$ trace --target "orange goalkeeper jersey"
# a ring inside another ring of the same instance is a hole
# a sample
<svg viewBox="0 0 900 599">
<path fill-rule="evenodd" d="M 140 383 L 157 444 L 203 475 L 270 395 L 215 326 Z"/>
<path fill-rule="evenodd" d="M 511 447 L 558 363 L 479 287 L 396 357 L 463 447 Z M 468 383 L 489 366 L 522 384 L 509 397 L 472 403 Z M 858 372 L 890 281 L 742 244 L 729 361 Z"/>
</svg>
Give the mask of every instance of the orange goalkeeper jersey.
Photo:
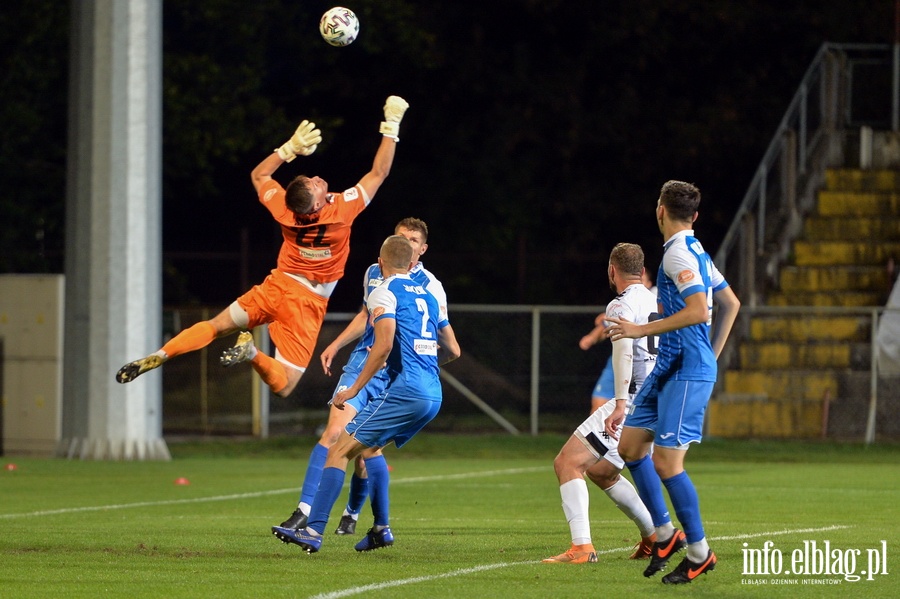
<svg viewBox="0 0 900 599">
<path fill-rule="evenodd" d="M 270 179 L 259 188 L 259 199 L 281 226 L 283 241 L 278 257 L 277 268 L 288 273 L 301 275 L 312 281 L 326 283 L 337 281 L 342 277 L 349 254 L 349 240 L 353 221 L 365 208 L 370 200 L 361 186 L 357 185 L 343 192 L 333 194 L 333 202 L 322 207 L 318 214 L 318 220 L 311 224 L 297 225 L 293 212 L 285 206 L 285 189 L 277 182 Z"/>
</svg>

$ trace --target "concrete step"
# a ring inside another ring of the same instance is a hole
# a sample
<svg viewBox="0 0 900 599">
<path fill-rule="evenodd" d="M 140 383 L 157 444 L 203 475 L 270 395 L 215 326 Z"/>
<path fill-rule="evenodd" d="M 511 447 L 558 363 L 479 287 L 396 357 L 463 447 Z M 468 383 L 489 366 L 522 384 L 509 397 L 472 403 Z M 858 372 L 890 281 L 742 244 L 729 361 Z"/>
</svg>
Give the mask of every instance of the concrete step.
<svg viewBox="0 0 900 599">
<path fill-rule="evenodd" d="M 900 261 L 900 242 L 891 242 L 862 240 L 857 242 L 837 241 L 797 241 L 793 243 L 794 253 L 794 264 L 798 266 L 859 265 L 885 265 L 890 257 Z"/>
<path fill-rule="evenodd" d="M 798 344 L 804 344 L 817 341 L 839 341 L 844 342 L 869 340 L 871 333 L 871 320 L 864 316 L 851 316 L 800 314 L 754 316 L 750 322 L 749 340 L 757 342 L 788 342 Z"/>
<path fill-rule="evenodd" d="M 827 169 L 825 175 L 825 189 L 830 190 L 855 191 L 900 191 L 900 172 L 892 170 L 831 169 Z"/>
<path fill-rule="evenodd" d="M 841 292 L 874 292 L 883 293 L 887 291 L 889 282 L 886 267 L 882 266 L 786 266 L 780 270 L 780 291 L 785 292 L 801 291 L 812 292 L 834 291 Z"/>
<path fill-rule="evenodd" d="M 780 292 L 769 294 L 766 298 L 766 305 L 773 306 L 808 306 L 827 307 L 834 306 L 845 307 L 868 306 L 883 306 L 887 298 L 887 292 L 836 292 L 830 291 L 818 292 L 794 291 L 789 293 Z"/>
<path fill-rule="evenodd" d="M 805 220 L 802 238 L 809 241 L 855 241 L 859 240 L 880 241 L 900 241 L 900 218 L 868 217 L 849 218 L 843 217 L 832 217 L 810 216 Z"/>
<path fill-rule="evenodd" d="M 832 396 L 836 393 L 838 384 L 837 377 L 833 372 L 810 370 L 735 371 L 726 371 L 724 392 L 730 394 L 754 395 L 763 396 L 771 399 L 801 401 L 819 401 L 828 394 Z"/>
<path fill-rule="evenodd" d="M 743 342 L 739 351 L 740 359 L 739 367 L 743 370 L 786 369 L 841 369 L 866 370 L 870 369 L 871 344 L 866 341 L 853 343 L 841 342 L 800 343 L 780 342 Z"/>
<path fill-rule="evenodd" d="M 765 396 L 749 394 L 720 394 L 709 403 L 707 435 L 713 437 L 740 438 L 812 438 L 821 436 L 823 413 L 823 401 L 797 401 L 771 400 Z"/>
<path fill-rule="evenodd" d="M 885 218 L 896 218 L 900 213 L 900 192 L 855 192 L 833 191 L 820 191 L 818 195 L 817 212 L 819 216 L 871 217 Z"/>
</svg>

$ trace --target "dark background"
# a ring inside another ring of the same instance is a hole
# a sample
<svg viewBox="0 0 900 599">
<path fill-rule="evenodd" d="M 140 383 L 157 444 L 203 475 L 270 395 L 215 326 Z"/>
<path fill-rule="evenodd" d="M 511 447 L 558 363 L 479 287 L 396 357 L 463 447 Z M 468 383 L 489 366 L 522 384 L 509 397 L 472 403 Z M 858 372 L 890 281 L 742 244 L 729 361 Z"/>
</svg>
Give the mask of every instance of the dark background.
<svg viewBox="0 0 900 599">
<path fill-rule="evenodd" d="M 332 299 L 332 310 L 355 311 L 361 298 L 358 280 L 397 220 L 410 215 L 424 219 L 432 229 L 425 264 L 442 279 L 452 303 L 598 304 L 610 299 L 604 276 L 609 249 L 621 240 L 641 243 L 654 270 L 660 258 L 661 239 L 652 215 L 660 185 L 672 178 L 695 182 L 704 193 L 696 233 L 714 253 L 803 74 L 822 43 L 891 43 L 894 35 L 894 2 L 802 1 L 511 1 L 346 0 L 361 20 L 360 38 L 347 48 L 331 48 L 317 35 L 318 18 L 333 3 L 295 0 L 165 0 L 164 11 L 163 251 L 165 304 L 226 304 L 274 267 L 281 235 L 248 182 L 251 168 L 287 139 L 302 118 L 316 121 L 325 138 L 315 155 L 284 166 L 275 175 L 285 183 L 296 174 L 320 174 L 337 192 L 356 183 L 372 164 L 385 97 L 395 93 L 410 101 L 392 174 L 354 229 L 346 279 Z M 5 0 L 0 7 L 0 121 L 4 129 L 0 142 L 0 272 L 62 272 L 65 246 L 64 215 L 70 6 L 57 0 Z"/>
</svg>

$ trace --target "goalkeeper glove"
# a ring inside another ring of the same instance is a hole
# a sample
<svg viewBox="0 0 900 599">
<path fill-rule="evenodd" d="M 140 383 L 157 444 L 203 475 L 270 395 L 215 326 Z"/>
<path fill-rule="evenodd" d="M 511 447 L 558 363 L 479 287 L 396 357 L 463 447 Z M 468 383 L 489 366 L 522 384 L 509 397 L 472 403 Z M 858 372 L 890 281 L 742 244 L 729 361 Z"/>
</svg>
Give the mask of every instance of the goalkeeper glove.
<svg viewBox="0 0 900 599">
<path fill-rule="evenodd" d="M 317 145 L 322 141 L 321 130 L 317 129 L 314 123 L 304 120 L 299 126 L 292 137 L 283 145 L 275 150 L 278 154 L 280 158 L 286 162 L 290 162 L 298 155 L 310 156 L 316 149 Z"/>
<path fill-rule="evenodd" d="M 395 141 L 399 141 L 399 126 L 405 112 L 410 105 L 404 99 L 398 96 L 389 96 L 386 101 L 384 108 L 385 121 L 381 123 L 379 131 L 385 136 L 393 138 Z"/>
</svg>

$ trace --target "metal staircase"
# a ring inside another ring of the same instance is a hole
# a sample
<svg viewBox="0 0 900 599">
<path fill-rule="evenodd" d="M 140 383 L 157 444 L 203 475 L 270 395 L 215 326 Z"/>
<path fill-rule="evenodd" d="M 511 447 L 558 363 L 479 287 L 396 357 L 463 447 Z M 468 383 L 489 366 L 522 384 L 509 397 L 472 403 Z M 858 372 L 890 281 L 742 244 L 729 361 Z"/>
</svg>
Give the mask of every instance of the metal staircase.
<svg viewBox="0 0 900 599">
<path fill-rule="evenodd" d="M 707 431 L 710 436 L 784 438 L 835 437 L 873 437 L 879 390 L 873 355 L 873 327 L 891 289 L 890 265 L 900 260 L 900 138 L 885 121 L 852 112 L 857 91 L 853 85 L 863 69 L 891 70 L 889 46 L 823 46 L 805 77 L 714 260 L 745 303 L 734 335 L 720 361 L 720 380 L 708 414 Z M 890 88 L 884 91 L 885 105 L 891 96 Z"/>
</svg>

